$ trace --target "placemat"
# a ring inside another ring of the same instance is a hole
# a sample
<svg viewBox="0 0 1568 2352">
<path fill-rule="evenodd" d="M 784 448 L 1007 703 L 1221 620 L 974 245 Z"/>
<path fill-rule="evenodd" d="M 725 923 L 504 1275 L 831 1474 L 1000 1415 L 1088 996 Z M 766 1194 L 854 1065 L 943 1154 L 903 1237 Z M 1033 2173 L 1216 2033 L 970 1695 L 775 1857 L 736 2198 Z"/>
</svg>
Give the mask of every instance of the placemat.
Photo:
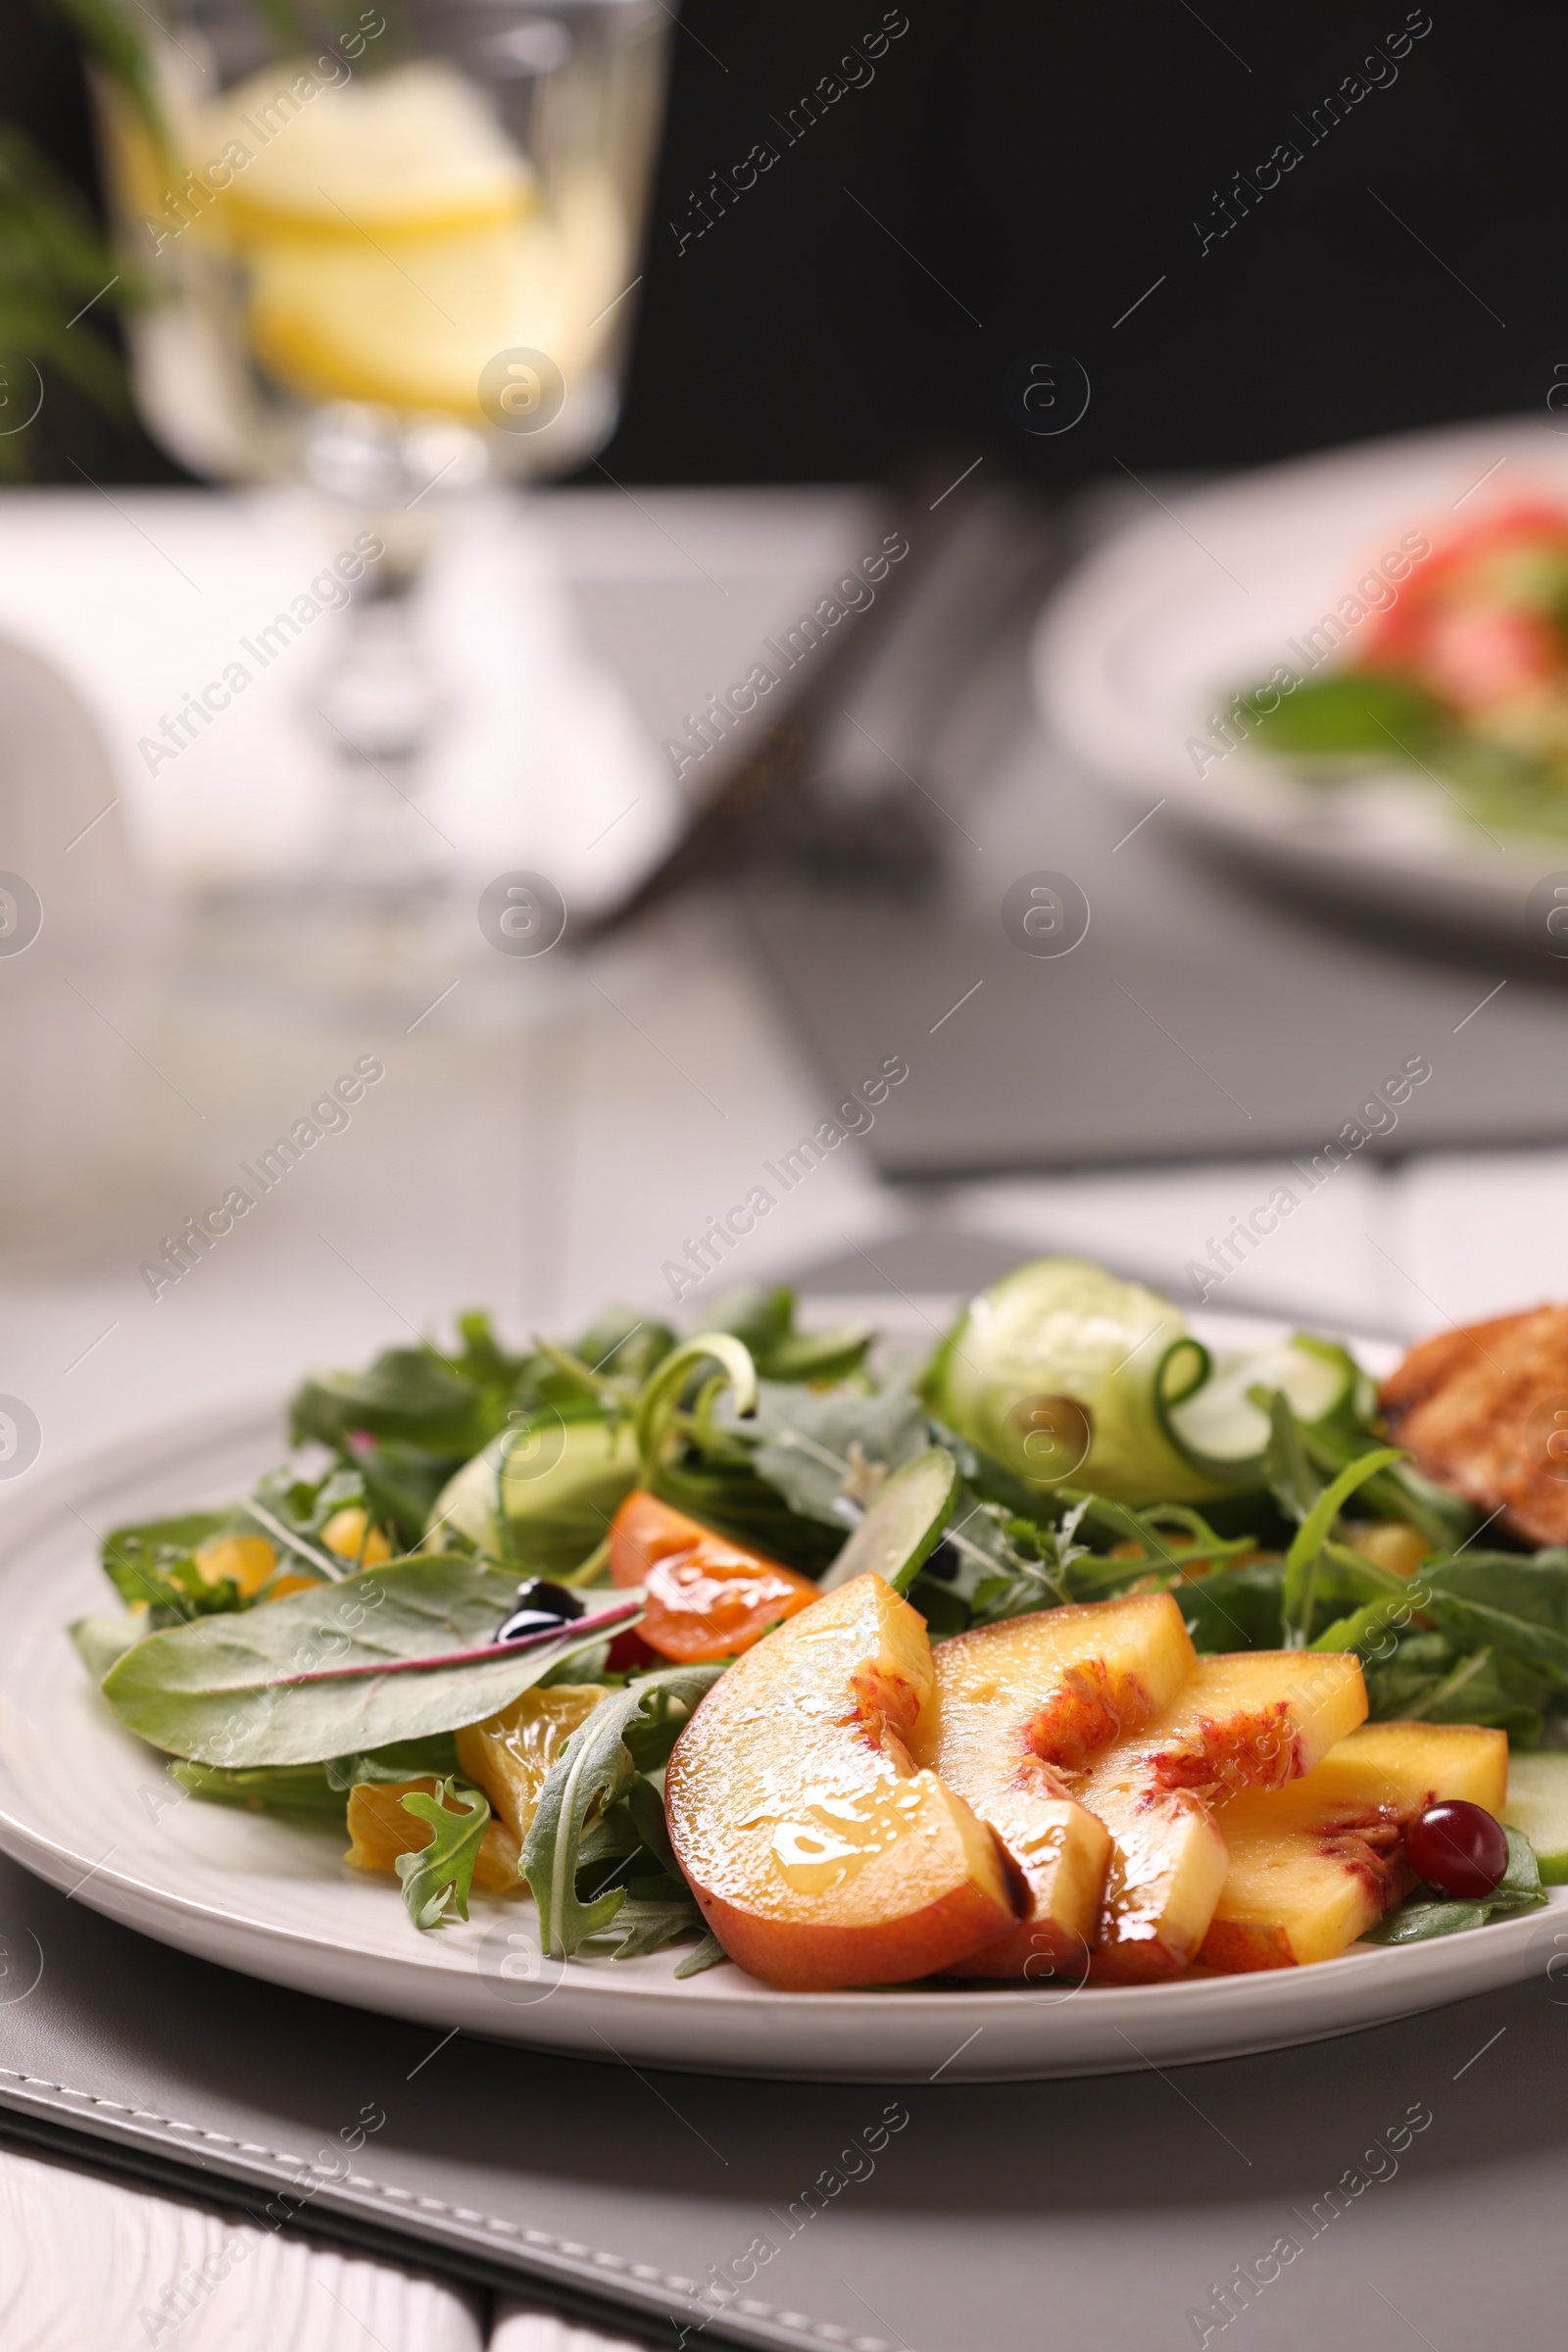
<svg viewBox="0 0 1568 2352">
<path fill-rule="evenodd" d="M 1179 1160 L 1296 1155 L 1309 1168 L 1436 1149 L 1559 1144 L 1568 1136 L 1568 989 L 1558 973 L 1367 935 L 1157 837 L 1158 816 L 1117 854 L 1126 812 L 1064 773 L 1041 746 L 1037 817 L 1025 835 L 985 827 L 987 900 L 975 904 L 973 872 L 963 895 L 924 906 L 806 889 L 754 890 L 744 899 L 753 941 L 837 1096 L 847 1099 L 893 1054 L 911 1072 L 880 1104 L 864 1144 L 885 1179 L 922 1182 Z M 1004 927 L 1004 898 L 1016 880 L 1037 871 L 1067 873 L 1091 906 L 1089 932 L 1070 953 L 1051 959 L 1020 951 Z M 1428 1070 L 1412 1087 L 1399 1083 L 1409 1063 Z"/>
<path fill-rule="evenodd" d="M 912 1074 L 886 1099 L 864 1143 L 885 1178 L 917 1181 L 1238 1155 L 1324 1157 L 1335 1138 L 1375 1159 L 1419 1150 L 1560 1143 L 1568 1133 L 1568 966 L 1529 944 L 1522 894 L 1517 951 L 1404 925 L 1395 912 L 1357 911 L 1202 848 L 1153 793 L 1131 799 L 1083 772 L 1050 738 L 1029 692 L 1033 606 L 1018 610 L 923 751 L 903 755 L 909 795 L 945 854 L 939 882 L 923 896 L 770 878 L 738 888 L 761 960 L 834 1087 L 852 1093 L 893 1054 Z M 1057 534 L 1063 548 L 1093 543 L 1122 513 L 1092 491 L 1067 507 Z M 1430 1064 L 1430 1078 L 1399 1091 L 1407 1062 Z M 1060 901 L 1032 904 L 1031 887 L 1041 883 Z M 1544 847 L 1542 875 L 1562 862 Z"/>
<path fill-rule="evenodd" d="M 1257 2352 L 1350 2339 L 1372 2352 L 1404 2352 L 1414 2335 L 1442 2352 L 1497 2330 L 1522 2349 L 1560 2340 L 1560 2217 L 1568 2182 L 1568 1995 L 1548 1942 L 1533 1982 L 1365 2034 L 1223 2064 L 1016 2086 L 755 2083 L 561 2060 L 389 2021 L 231 1975 L 136 1936 L 0 1861 L 0 2130 L 220 2204 L 528 2294 L 680 2352 L 695 2341 L 846 2347 L 852 2352 L 1013 2352 L 1091 2341 L 1107 2352 L 1208 2342 L 1236 2328 Z"/>
</svg>

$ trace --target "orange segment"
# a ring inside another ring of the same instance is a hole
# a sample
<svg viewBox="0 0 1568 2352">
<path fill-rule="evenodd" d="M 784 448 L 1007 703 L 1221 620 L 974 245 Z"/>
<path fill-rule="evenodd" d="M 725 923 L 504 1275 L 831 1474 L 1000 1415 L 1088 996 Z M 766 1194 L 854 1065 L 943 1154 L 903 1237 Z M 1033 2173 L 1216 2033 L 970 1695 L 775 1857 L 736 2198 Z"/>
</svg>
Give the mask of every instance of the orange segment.
<svg viewBox="0 0 1568 2352">
<path fill-rule="evenodd" d="M 343 1859 L 359 1869 L 393 1872 L 398 1854 L 422 1850 L 434 1838 L 434 1827 L 402 1809 L 402 1796 L 416 1791 L 434 1796 L 439 1784 L 429 1776 L 392 1784 L 356 1784 L 350 1791 L 346 1817 L 352 1845 Z M 493 1818 L 487 1827 L 474 1869 L 473 1885 L 486 1892 L 505 1892 L 518 1886 L 519 1842 L 506 1823 Z M 449 1802 L 446 1809 L 457 1812 L 466 1810 Z"/>
<path fill-rule="evenodd" d="M 528 1835 L 548 1772 L 568 1738 L 609 1693 L 608 1685 L 554 1685 L 527 1690 L 508 1708 L 455 1735 L 461 1769 L 488 1795 L 496 1813 L 519 1841 Z"/>
</svg>

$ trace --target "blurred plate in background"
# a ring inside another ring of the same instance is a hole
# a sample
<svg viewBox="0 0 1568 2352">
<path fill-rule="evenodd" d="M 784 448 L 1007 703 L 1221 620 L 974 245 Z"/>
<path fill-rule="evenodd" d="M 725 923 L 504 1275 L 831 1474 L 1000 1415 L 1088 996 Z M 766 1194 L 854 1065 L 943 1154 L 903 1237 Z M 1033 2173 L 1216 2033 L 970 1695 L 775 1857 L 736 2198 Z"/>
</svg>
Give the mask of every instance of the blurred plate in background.
<svg viewBox="0 0 1568 2352">
<path fill-rule="evenodd" d="M 1047 609 L 1034 643 L 1034 680 L 1044 710 L 1071 752 L 1143 811 L 1153 795 L 1209 840 L 1340 895 L 1521 945 L 1525 899 L 1545 870 L 1568 865 L 1568 842 L 1518 834 L 1500 841 L 1467 816 L 1440 778 L 1396 762 L 1329 789 L 1239 746 L 1224 752 L 1213 719 L 1283 662 L 1307 673 L 1331 635 L 1321 628 L 1406 532 L 1424 532 L 1436 551 L 1499 514 L 1537 501 L 1568 512 L 1568 437 L 1534 419 L 1506 418 L 1391 439 L 1302 459 L 1164 503 L 1090 556 Z M 1356 662 L 1374 621 L 1352 622 L 1323 667 Z"/>
</svg>

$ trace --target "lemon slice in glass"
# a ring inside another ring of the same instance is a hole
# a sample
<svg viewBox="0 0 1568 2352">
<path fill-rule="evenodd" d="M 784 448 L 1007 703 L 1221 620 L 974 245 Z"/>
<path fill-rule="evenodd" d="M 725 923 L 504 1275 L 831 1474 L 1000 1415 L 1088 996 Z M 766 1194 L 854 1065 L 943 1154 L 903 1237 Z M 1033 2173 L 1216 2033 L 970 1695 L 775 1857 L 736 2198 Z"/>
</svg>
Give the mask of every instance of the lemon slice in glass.
<svg viewBox="0 0 1568 2352">
<path fill-rule="evenodd" d="M 478 420 L 478 376 L 495 354 L 516 346 L 546 352 L 569 380 L 591 360 L 598 318 L 619 289 L 627 247 L 619 208 L 608 184 L 585 174 L 580 184 L 562 189 L 554 218 L 484 223 L 418 236 L 273 237 L 249 243 L 246 257 L 251 271 L 250 337 L 257 359 L 280 381 L 310 398 L 378 402 L 406 410 L 436 410 Z"/>
<path fill-rule="evenodd" d="M 322 86 L 301 60 L 265 69 L 225 94 L 221 110 L 211 117 L 207 136 L 236 167 L 223 201 L 234 234 L 245 241 L 285 233 L 323 236 L 428 234 L 453 228 L 519 220 L 538 204 L 538 179 L 526 159 L 511 142 L 482 94 L 452 68 L 435 60 L 410 64 L 382 74 Z M 240 163 L 225 143 L 244 149 L 250 160 Z"/>
</svg>

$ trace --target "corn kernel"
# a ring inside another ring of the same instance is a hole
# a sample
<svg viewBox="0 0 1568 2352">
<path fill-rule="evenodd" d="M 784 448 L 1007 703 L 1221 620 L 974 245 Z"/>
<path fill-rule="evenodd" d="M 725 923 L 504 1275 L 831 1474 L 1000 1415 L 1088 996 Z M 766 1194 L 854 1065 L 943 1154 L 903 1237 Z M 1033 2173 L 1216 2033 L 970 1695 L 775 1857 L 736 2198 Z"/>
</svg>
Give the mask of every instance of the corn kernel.
<svg viewBox="0 0 1568 2352">
<path fill-rule="evenodd" d="M 391 1547 L 384 1533 L 369 1524 L 367 1513 L 361 1505 L 349 1505 L 340 1509 L 330 1518 L 321 1532 L 321 1543 L 336 1555 L 369 1566 L 382 1563 L 391 1557 Z"/>
<path fill-rule="evenodd" d="M 248 1535 L 211 1538 L 194 1551 L 195 1564 L 205 1583 L 215 1587 L 226 1578 L 234 1582 L 242 1598 L 251 1598 L 275 1571 L 276 1551 L 267 1539 Z"/>
</svg>

